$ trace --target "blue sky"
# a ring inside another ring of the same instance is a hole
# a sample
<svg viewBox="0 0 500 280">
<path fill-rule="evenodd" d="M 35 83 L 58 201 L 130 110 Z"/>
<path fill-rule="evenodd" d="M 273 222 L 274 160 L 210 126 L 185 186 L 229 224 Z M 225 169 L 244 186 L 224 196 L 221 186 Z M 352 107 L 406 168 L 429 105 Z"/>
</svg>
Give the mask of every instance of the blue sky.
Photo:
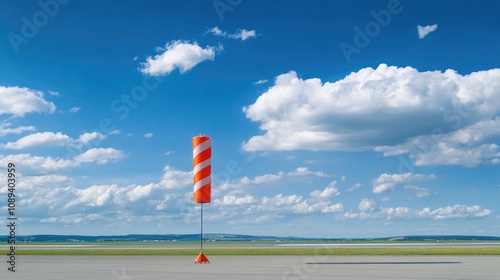
<svg viewBox="0 0 500 280">
<path fill-rule="evenodd" d="M 212 202 L 204 207 L 206 232 L 309 237 L 369 237 L 426 234 L 500 235 L 500 175 L 500 64 L 499 3 L 490 0 L 477 3 L 449 1 L 247 1 L 243 0 L 177 1 L 72 1 L 64 0 L 18 1 L 2 1 L 0 12 L 0 133 L 0 171 L 4 179 L 9 161 L 17 164 L 19 234 L 66 234 L 197 233 L 199 228 L 199 206 L 193 203 L 191 138 L 201 132 L 212 137 L 213 173 Z M 6 186 L 0 188 L 0 195 L 7 196 Z"/>
</svg>

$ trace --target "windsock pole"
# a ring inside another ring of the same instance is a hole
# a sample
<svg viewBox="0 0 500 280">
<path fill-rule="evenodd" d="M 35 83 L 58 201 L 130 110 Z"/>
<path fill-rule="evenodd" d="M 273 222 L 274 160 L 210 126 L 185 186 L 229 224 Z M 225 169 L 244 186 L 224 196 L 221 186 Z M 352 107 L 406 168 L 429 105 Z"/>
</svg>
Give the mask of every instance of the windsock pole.
<svg viewBox="0 0 500 280">
<path fill-rule="evenodd" d="M 200 203 L 200 253 L 194 263 L 209 263 L 208 259 L 203 252 L 203 203 L 210 203 L 211 197 L 211 138 L 202 134 L 199 136 L 193 137 L 192 141 L 193 147 L 194 188 L 194 203 Z"/>
<path fill-rule="evenodd" d="M 201 203 L 200 206 L 200 251 L 203 252 L 203 203 Z"/>
</svg>

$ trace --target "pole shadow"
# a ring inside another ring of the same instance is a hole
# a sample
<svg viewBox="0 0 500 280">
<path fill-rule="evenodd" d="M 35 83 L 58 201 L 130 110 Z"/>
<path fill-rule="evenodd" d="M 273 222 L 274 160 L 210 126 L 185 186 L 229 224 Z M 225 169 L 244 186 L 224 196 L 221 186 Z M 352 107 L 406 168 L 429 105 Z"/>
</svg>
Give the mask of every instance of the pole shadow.
<svg viewBox="0 0 500 280">
<path fill-rule="evenodd" d="M 463 262 L 451 262 L 439 261 L 431 262 L 433 261 L 409 262 L 397 262 L 391 261 L 393 262 L 387 261 L 389 262 L 308 262 L 304 264 L 321 265 L 431 265 L 436 264 L 434 265 L 445 264 L 460 264 Z"/>
</svg>

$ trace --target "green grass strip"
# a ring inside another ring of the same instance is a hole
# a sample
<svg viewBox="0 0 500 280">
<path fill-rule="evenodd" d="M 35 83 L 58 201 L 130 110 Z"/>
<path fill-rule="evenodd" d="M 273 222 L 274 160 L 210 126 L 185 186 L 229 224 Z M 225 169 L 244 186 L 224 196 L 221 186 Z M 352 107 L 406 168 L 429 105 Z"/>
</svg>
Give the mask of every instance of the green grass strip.
<svg viewBox="0 0 500 280">
<path fill-rule="evenodd" d="M 204 252 L 208 255 L 241 255 L 258 256 L 293 255 L 317 255 L 362 256 L 378 256 L 431 255 L 500 255 L 500 247 L 465 247 L 443 248 L 323 248 L 319 247 L 317 248 L 223 248 L 205 249 Z M 133 256 L 149 255 L 154 256 L 163 256 L 198 255 L 199 249 L 82 249 L 17 249 L 16 255 L 72 255 L 87 256 L 110 255 Z M 0 250 L 0 255 L 6 255 L 8 250 Z"/>
</svg>

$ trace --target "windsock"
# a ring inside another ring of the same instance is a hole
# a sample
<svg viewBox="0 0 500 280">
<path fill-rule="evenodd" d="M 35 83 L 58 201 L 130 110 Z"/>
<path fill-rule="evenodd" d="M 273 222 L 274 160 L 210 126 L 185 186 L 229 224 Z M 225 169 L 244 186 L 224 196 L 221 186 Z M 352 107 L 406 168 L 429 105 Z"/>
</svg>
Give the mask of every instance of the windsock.
<svg viewBox="0 0 500 280">
<path fill-rule="evenodd" d="M 201 135 L 192 138 L 193 156 L 194 180 L 194 203 L 210 203 L 211 197 L 211 138 L 205 135 Z"/>
</svg>

